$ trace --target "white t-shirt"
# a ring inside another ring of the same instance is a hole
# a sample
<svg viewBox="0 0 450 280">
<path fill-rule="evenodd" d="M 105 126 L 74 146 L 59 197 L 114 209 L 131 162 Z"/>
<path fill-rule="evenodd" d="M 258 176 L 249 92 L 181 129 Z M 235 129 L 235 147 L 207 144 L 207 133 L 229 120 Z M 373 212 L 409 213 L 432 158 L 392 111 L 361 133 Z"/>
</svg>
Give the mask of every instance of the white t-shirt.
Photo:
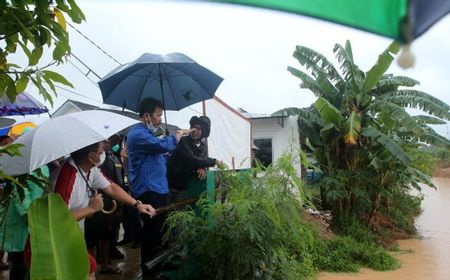
<svg viewBox="0 0 450 280">
<path fill-rule="evenodd" d="M 60 194 L 65 202 L 67 203 L 68 207 L 72 212 L 88 206 L 89 202 L 88 190 L 86 180 L 91 188 L 95 190 L 103 189 L 112 184 L 102 173 L 98 167 L 94 167 L 87 173 L 80 169 L 78 169 L 72 158 L 68 158 L 64 164 L 59 168 L 52 172 L 50 179 L 54 192 Z M 84 219 L 79 221 L 80 225 L 84 224 Z M 81 173 L 78 171 L 81 170 Z"/>
</svg>

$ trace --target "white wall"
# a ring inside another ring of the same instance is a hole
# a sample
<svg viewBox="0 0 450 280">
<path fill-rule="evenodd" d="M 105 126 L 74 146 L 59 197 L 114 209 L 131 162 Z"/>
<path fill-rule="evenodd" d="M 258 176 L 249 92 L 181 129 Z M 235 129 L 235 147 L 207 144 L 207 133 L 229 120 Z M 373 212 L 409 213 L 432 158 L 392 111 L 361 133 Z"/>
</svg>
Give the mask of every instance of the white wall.
<svg viewBox="0 0 450 280">
<path fill-rule="evenodd" d="M 296 155 L 295 167 L 299 176 L 301 175 L 301 166 L 298 153 L 300 149 L 299 141 L 298 118 L 297 116 L 289 116 L 284 118 L 284 127 L 281 126 L 281 121 L 276 118 L 252 119 L 252 139 L 257 139 L 268 138 L 272 139 L 273 162 L 275 161 L 287 151 L 292 148 Z"/>
<path fill-rule="evenodd" d="M 209 156 L 222 161 L 231 168 L 240 169 L 251 168 L 251 163 L 250 159 L 251 155 L 251 121 L 238 112 L 233 109 L 224 102 L 218 98 L 214 98 L 206 101 L 205 104 L 205 113 L 211 120 L 211 133 L 208 139 Z"/>
</svg>

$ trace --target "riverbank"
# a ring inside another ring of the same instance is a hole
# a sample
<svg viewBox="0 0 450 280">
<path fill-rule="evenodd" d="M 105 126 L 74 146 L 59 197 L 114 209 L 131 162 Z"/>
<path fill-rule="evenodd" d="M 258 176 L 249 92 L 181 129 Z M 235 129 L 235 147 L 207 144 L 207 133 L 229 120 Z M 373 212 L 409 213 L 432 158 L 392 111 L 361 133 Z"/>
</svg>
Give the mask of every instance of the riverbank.
<svg viewBox="0 0 450 280">
<path fill-rule="evenodd" d="M 381 272 L 368 269 L 363 269 L 358 273 L 319 273 L 318 280 L 342 280 L 346 279 L 365 280 L 382 280 L 386 279 L 407 280 L 450 280 L 450 267 L 447 262 L 450 258 L 450 221 L 447 216 L 450 211 L 450 175 L 448 178 L 436 177 L 432 179 L 437 188 L 436 190 L 427 187 L 423 189 L 424 199 L 422 206 L 423 212 L 416 220 L 419 238 L 403 240 L 398 241 L 400 251 L 392 253 L 401 262 L 401 266 L 398 270 Z"/>
</svg>

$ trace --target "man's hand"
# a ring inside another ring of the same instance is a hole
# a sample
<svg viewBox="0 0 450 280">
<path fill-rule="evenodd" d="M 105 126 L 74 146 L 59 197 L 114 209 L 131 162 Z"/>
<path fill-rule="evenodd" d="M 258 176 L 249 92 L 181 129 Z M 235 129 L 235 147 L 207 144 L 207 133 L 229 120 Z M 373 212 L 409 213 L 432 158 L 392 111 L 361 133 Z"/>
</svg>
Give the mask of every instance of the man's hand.
<svg viewBox="0 0 450 280">
<path fill-rule="evenodd" d="M 103 209 L 104 204 L 102 194 L 97 194 L 89 200 L 88 208 L 89 208 L 95 213 Z"/>
<path fill-rule="evenodd" d="M 126 148 L 122 149 L 120 152 L 120 156 L 125 159 L 128 158 L 128 154 Z"/>
<path fill-rule="evenodd" d="M 183 135 L 183 131 L 181 130 L 177 130 L 176 133 L 175 138 L 176 136 L 176 142 L 178 143 L 179 141 Z"/>
<path fill-rule="evenodd" d="M 191 133 L 193 131 L 197 129 L 194 128 L 190 128 L 192 129 L 181 129 L 181 132 L 184 134 L 182 135 L 187 135 Z"/>
<path fill-rule="evenodd" d="M 198 178 L 201 180 L 204 180 L 206 178 L 207 172 L 204 168 L 201 168 L 197 169 L 196 173 L 198 174 Z"/>
<path fill-rule="evenodd" d="M 136 206 L 139 213 L 146 214 L 150 216 L 151 217 L 153 217 L 156 213 L 155 209 L 150 205 L 148 204 L 140 204 Z"/>
</svg>

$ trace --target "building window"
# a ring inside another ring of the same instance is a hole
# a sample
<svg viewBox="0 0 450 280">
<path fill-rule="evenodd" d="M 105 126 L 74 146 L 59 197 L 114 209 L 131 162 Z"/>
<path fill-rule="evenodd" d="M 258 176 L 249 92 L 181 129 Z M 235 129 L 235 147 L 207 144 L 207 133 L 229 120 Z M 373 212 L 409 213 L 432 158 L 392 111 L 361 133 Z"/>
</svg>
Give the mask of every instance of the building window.
<svg viewBox="0 0 450 280">
<path fill-rule="evenodd" d="M 273 139 L 268 138 L 266 139 L 254 139 L 254 145 L 258 148 L 255 152 L 255 158 L 261 162 L 266 167 L 272 164 L 273 158 L 272 153 L 273 155 L 272 140 Z"/>
</svg>

